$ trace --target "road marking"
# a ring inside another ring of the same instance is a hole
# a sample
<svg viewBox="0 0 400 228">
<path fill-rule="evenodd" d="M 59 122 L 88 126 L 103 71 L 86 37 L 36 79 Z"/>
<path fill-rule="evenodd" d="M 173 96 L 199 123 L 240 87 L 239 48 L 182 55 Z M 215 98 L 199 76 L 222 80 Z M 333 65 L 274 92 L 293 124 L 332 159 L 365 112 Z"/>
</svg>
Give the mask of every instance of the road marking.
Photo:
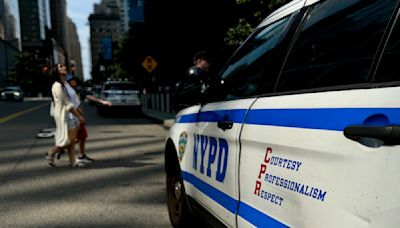
<svg viewBox="0 0 400 228">
<path fill-rule="evenodd" d="M 45 132 L 40 132 L 42 133 L 38 133 L 37 136 L 39 138 L 49 138 L 54 137 L 55 132 L 47 132 L 49 133 Z"/>
<path fill-rule="evenodd" d="M 8 121 L 16 118 L 27 113 L 34 111 L 45 106 L 47 106 L 50 104 L 46 103 L 23 111 L 16 113 L 15 113 L 5 117 L 0 118 L 0 124 L 4 123 Z"/>
<path fill-rule="evenodd" d="M 56 128 L 44 128 L 46 129 L 41 129 L 40 132 L 46 133 L 55 132 L 56 130 Z"/>
</svg>

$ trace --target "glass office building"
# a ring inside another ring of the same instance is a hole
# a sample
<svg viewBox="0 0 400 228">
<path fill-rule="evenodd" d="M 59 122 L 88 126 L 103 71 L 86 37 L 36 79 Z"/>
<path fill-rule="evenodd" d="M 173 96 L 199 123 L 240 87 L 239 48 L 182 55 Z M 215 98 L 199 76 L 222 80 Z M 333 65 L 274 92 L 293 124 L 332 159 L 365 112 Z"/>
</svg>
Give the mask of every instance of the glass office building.
<svg viewBox="0 0 400 228">
<path fill-rule="evenodd" d="M 0 0 L 0 88 L 6 86 L 6 79 L 12 70 L 14 70 L 18 60 L 18 55 L 21 50 L 21 38 L 20 21 L 19 6 L 18 1 L 14 0 Z"/>
</svg>

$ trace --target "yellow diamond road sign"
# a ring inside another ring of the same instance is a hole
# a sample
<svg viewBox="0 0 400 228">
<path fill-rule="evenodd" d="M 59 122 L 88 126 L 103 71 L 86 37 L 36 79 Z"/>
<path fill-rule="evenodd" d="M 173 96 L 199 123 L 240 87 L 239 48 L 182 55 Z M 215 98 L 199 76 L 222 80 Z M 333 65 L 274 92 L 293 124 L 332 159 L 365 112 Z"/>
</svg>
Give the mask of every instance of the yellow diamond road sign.
<svg viewBox="0 0 400 228">
<path fill-rule="evenodd" d="M 142 61 L 142 66 L 150 73 L 155 69 L 158 64 L 151 56 L 147 56 L 143 62 Z"/>
</svg>

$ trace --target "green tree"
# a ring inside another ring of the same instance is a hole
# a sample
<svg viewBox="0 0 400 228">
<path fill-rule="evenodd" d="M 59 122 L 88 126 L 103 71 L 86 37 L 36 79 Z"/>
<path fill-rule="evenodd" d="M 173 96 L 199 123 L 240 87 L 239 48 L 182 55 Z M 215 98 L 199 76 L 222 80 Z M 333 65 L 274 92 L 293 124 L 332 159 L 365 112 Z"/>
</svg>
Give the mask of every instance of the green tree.
<svg viewBox="0 0 400 228">
<path fill-rule="evenodd" d="M 113 63 L 106 69 L 116 78 L 127 79 L 135 82 L 140 86 L 144 85 L 146 79 L 143 68 L 141 65 L 141 63 L 146 55 L 147 51 L 148 42 L 148 33 L 146 29 L 143 25 L 132 25 L 135 29 L 131 29 L 127 35 L 113 44 Z"/>
<path fill-rule="evenodd" d="M 6 80 L 8 84 L 19 85 L 22 87 L 23 91 L 29 94 L 35 95 L 38 93 L 46 93 L 49 81 L 49 76 L 45 73 L 40 71 L 42 66 L 38 64 L 38 62 L 35 58 L 34 53 L 28 52 L 21 52 L 18 58 L 19 59 L 15 69 L 11 71 Z"/>
<path fill-rule="evenodd" d="M 252 32 L 253 28 L 250 23 L 247 22 L 244 18 L 240 18 L 238 22 L 235 26 L 230 28 L 227 32 L 226 36 L 224 39 L 226 45 L 230 47 L 232 46 L 235 47 L 239 46 L 244 39 Z"/>
<path fill-rule="evenodd" d="M 232 26 L 227 32 L 224 39 L 225 45 L 229 47 L 234 49 L 238 47 L 251 33 L 258 24 L 270 13 L 274 10 L 281 6 L 290 1 L 291 0 L 271 0 L 267 1 L 261 0 L 235 0 L 238 7 L 239 17 L 237 23 Z"/>
<path fill-rule="evenodd" d="M 17 65 L 15 69 L 10 72 L 7 79 L 6 79 L 9 84 L 17 84 L 25 86 L 31 86 L 33 82 L 33 80 L 32 75 L 36 75 L 35 67 L 33 64 L 34 57 L 33 53 L 27 52 L 21 52 L 19 56 L 19 60 Z"/>
<path fill-rule="evenodd" d="M 153 16 L 144 23 L 134 23 L 126 36 L 113 44 L 113 61 L 107 68 L 107 72 L 118 78 L 127 78 L 131 79 L 141 86 L 148 87 L 155 85 L 169 84 L 173 86 L 186 75 L 187 69 L 191 66 L 193 54 L 200 50 L 207 50 L 214 55 L 214 66 L 217 72 L 234 51 L 262 20 L 269 13 L 290 0 L 238 0 L 208 1 L 190 0 L 182 2 L 176 2 L 154 1 L 150 11 Z M 151 73 L 145 71 L 141 64 L 147 56 L 152 56 L 158 63 L 157 68 Z M 221 18 L 221 12 L 227 15 Z M 187 26 L 188 21 L 192 24 Z M 182 7 L 187 10 L 182 11 Z"/>
<path fill-rule="evenodd" d="M 113 62 L 112 64 L 107 67 L 107 71 L 111 77 L 112 78 L 115 80 L 122 79 L 120 80 L 124 80 L 126 79 L 131 81 L 134 79 L 132 75 L 131 75 L 123 68 L 121 63 L 117 62 Z"/>
</svg>

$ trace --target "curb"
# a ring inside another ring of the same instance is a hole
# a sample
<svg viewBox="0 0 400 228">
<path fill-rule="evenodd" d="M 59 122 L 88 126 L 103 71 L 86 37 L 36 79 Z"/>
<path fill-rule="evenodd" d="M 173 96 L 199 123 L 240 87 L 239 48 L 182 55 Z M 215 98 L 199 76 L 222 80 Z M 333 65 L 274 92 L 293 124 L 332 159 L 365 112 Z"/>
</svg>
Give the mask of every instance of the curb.
<svg viewBox="0 0 400 228">
<path fill-rule="evenodd" d="M 161 124 L 167 129 L 169 129 L 173 124 L 175 120 L 175 114 L 164 112 L 154 110 L 146 109 L 142 108 L 142 113 L 148 117 L 149 117 Z"/>
<path fill-rule="evenodd" d="M 24 100 L 27 101 L 49 101 L 52 99 L 49 97 L 24 97 Z"/>
</svg>

